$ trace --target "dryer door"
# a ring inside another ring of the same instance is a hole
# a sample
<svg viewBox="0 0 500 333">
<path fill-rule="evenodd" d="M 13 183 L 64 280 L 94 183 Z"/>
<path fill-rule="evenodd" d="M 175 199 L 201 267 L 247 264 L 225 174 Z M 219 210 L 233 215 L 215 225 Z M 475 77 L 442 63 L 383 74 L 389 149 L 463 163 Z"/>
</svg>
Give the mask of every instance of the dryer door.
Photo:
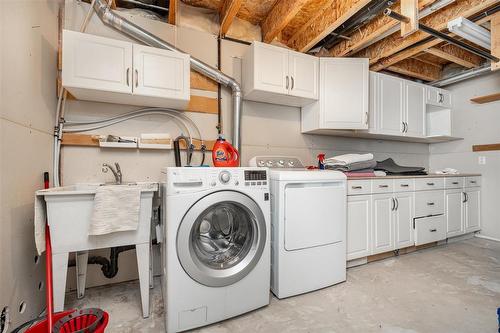
<svg viewBox="0 0 500 333">
<path fill-rule="evenodd" d="M 201 284 L 212 287 L 220 287 L 230 285 L 242 279 L 253 269 L 260 259 L 266 242 L 266 225 L 264 216 L 259 206 L 249 197 L 239 192 L 233 191 L 220 191 L 207 195 L 194 204 L 185 215 L 179 227 L 177 235 L 177 251 L 179 260 L 186 273 L 192 278 Z"/>
</svg>

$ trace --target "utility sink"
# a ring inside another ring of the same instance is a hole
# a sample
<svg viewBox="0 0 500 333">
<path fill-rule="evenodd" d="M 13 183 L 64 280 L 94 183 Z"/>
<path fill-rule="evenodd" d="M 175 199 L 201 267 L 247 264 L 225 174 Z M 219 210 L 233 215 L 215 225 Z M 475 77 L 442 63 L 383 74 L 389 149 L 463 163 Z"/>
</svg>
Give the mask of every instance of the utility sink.
<svg viewBox="0 0 500 333">
<path fill-rule="evenodd" d="M 88 235 L 89 228 L 94 207 L 94 199 L 96 191 L 100 186 L 108 186 L 113 184 L 93 183 L 83 183 L 37 191 L 36 196 L 43 196 L 46 206 L 47 221 L 50 231 L 52 251 L 54 290 L 54 305 L 55 311 L 62 311 L 64 307 L 64 299 L 68 259 L 69 253 L 77 251 L 77 259 L 82 258 L 83 264 L 77 264 L 77 287 L 79 296 L 83 295 L 84 291 L 87 259 L 89 250 L 129 245 L 135 245 L 137 258 L 141 291 L 141 300 L 144 318 L 149 315 L 149 288 L 151 276 L 150 263 L 150 253 L 151 223 L 153 200 L 154 193 L 158 190 L 158 183 L 148 182 L 124 182 L 122 186 L 133 186 L 140 187 L 141 191 L 138 228 L 136 230 L 115 232 L 107 234 L 94 236 Z"/>
</svg>

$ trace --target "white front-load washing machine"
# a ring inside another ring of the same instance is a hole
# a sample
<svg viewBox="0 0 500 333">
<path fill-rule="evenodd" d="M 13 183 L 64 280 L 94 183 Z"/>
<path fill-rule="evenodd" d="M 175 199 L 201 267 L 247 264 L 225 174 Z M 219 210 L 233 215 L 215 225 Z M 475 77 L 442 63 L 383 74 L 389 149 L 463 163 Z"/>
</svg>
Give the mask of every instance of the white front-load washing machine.
<svg viewBox="0 0 500 333">
<path fill-rule="evenodd" d="M 190 168 L 171 167 L 162 169 L 162 226 L 163 230 L 162 249 L 162 290 L 165 307 L 167 332 L 178 332 L 214 323 L 265 306 L 269 304 L 270 273 L 270 204 L 268 170 L 260 168 L 214 168 L 196 167 Z"/>
</svg>

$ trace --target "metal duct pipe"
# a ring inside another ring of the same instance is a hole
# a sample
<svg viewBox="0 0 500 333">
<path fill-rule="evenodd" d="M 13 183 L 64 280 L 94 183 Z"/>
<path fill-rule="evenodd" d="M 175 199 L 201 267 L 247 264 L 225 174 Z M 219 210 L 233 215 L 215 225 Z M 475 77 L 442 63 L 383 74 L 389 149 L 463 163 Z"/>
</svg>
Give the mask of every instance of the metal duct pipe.
<svg viewBox="0 0 500 333">
<path fill-rule="evenodd" d="M 482 67 L 474 68 L 470 69 L 462 72 L 443 79 L 437 80 L 429 83 L 429 85 L 437 87 L 443 87 L 449 85 L 466 80 L 472 78 L 491 73 L 491 67 L 490 63 L 488 63 Z"/>
<path fill-rule="evenodd" d="M 100 19 L 106 24 L 132 38 L 149 46 L 155 47 L 177 52 L 185 53 L 169 43 L 140 27 L 112 11 L 108 6 L 105 0 L 96 0 L 93 8 Z M 190 57 L 191 68 L 196 71 L 231 89 L 233 100 L 233 136 L 232 143 L 238 150 L 241 155 L 240 129 L 242 106 L 242 91 L 241 87 L 237 81 L 213 67 L 194 57 Z"/>
</svg>

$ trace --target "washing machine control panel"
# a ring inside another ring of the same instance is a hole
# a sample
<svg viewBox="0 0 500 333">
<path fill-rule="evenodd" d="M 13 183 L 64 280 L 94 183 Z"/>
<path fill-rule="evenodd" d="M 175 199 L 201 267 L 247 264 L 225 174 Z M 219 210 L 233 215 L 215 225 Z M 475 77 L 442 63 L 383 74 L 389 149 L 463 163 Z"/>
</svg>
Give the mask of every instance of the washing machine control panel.
<svg viewBox="0 0 500 333">
<path fill-rule="evenodd" d="M 218 168 L 214 168 L 209 174 L 208 183 L 210 187 L 214 187 L 218 186 L 225 187 L 243 187 L 247 188 L 256 187 L 267 187 L 269 183 L 268 180 L 268 171 L 261 168 L 230 168 L 226 169 Z"/>
</svg>

